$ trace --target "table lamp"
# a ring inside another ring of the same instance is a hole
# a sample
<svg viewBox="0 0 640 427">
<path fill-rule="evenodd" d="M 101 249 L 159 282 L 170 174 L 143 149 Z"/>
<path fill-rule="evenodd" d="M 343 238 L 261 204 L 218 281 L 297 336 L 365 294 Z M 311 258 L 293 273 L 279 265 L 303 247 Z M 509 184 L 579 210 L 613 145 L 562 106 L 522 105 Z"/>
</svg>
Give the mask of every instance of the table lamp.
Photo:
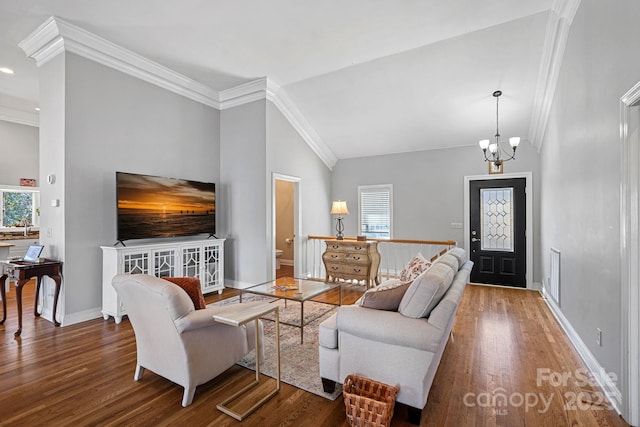
<svg viewBox="0 0 640 427">
<path fill-rule="evenodd" d="M 337 215 L 337 222 L 336 229 L 337 233 L 336 238 L 338 240 L 344 240 L 343 230 L 344 232 L 344 226 L 342 220 L 342 215 L 350 215 L 347 206 L 346 201 L 342 201 L 332 201 L 331 215 Z"/>
</svg>

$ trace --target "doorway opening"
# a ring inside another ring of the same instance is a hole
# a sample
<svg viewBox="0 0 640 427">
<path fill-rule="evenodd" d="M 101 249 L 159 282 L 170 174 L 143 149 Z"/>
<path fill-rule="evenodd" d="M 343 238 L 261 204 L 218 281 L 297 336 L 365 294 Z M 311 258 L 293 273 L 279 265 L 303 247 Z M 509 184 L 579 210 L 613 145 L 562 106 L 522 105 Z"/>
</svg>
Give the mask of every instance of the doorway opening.
<svg viewBox="0 0 640 427">
<path fill-rule="evenodd" d="M 299 178 L 274 173 L 273 180 L 273 268 L 275 278 L 286 277 L 295 277 L 296 273 L 296 263 L 298 251 L 296 237 L 299 233 L 299 228 L 300 224 L 299 217 Z"/>
</svg>

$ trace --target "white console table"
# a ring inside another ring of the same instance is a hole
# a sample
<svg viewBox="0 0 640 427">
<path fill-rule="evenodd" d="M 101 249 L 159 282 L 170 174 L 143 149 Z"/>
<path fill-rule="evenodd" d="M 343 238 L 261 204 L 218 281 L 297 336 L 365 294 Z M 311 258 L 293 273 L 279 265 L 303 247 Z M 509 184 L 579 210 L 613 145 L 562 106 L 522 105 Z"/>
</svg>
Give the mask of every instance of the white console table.
<svg viewBox="0 0 640 427">
<path fill-rule="evenodd" d="M 105 320 L 112 316 L 117 324 L 121 322 L 122 316 L 126 314 L 126 309 L 121 302 L 111 284 L 113 277 L 118 274 L 147 274 L 159 277 L 199 277 L 203 294 L 217 291 L 220 295 L 224 288 L 224 239 L 207 239 L 205 240 L 193 240 L 164 243 L 140 244 L 128 246 L 101 246 L 103 254 L 102 313 Z"/>
</svg>

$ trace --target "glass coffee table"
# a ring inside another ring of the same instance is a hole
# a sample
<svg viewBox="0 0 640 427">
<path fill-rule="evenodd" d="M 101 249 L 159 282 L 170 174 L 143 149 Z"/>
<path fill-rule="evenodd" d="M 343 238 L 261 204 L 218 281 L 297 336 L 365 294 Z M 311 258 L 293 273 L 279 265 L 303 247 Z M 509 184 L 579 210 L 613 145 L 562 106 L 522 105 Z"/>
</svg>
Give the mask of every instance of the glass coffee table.
<svg viewBox="0 0 640 427">
<path fill-rule="evenodd" d="M 319 296 L 337 288 L 339 293 L 339 301 L 338 305 L 342 305 L 342 291 L 340 283 L 329 283 L 318 281 L 288 277 L 284 277 L 278 279 L 253 286 L 247 287 L 237 287 L 240 291 L 239 299 L 241 303 L 243 293 L 248 293 L 280 299 L 287 301 L 293 301 L 300 302 L 301 306 L 300 313 L 300 323 L 288 323 L 284 321 L 280 321 L 281 324 L 297 327 L 301 329 L 301 345 L 303 342 L 303 338 L 304 326 L 315 320 L 326 313 L 326 311 L 316 317 L 305 322 L 304 317 L 304 303 L 309 300 Z M 335 304 L 320 302 L 326 304 L 333 305 Z"/>
</svg>

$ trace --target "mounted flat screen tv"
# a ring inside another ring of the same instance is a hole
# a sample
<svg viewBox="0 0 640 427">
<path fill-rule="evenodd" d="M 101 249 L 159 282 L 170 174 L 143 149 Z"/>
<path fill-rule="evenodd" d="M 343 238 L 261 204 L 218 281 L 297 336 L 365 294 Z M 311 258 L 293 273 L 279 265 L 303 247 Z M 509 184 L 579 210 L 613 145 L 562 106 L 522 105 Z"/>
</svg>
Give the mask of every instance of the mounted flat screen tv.
<svg viewBox="0 0 640 427">
<path fill-rule="evenodd" d="M 125 240 L 183 236 L 201 234 L 215 235 L 216 222 L 215 183 L 210 183 L 121 172 L 116 172 L 117 212 L 117 240 L 121 242 Z"/>
</svg>

